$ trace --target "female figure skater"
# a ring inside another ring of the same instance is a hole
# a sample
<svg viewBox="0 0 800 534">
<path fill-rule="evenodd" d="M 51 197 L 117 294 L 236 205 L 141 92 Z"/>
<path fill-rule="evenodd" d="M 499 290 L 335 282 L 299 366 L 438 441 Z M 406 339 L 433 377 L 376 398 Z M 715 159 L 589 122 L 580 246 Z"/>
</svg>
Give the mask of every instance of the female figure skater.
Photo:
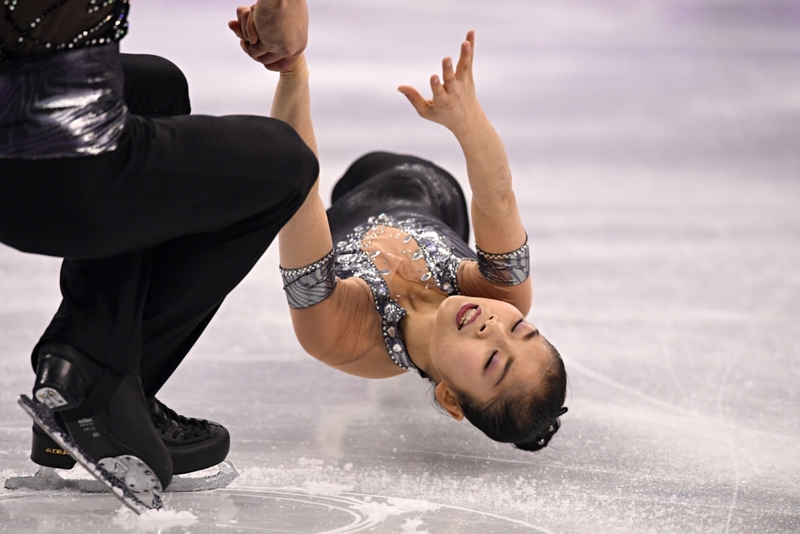
<svg viewBox="0 0 800 534">
<path fill-rule="evenodd" d="M 455 420 L 466 418 L 491 438 L 531 451 L 543 448 L 559 428 L 559 416 L 565 413 L 566 372 L 558 352 L 525 317 L 530 308 L 529 247 L 515 201 L 508 162 L 501 141 L 479 105 L 473 81 L 474 32 L 467 33 L 455 70 L 449 57 L 443 60 L 443 82 L 435 75 L 431 78 L 432 100 L 425 100 L 414 88 L 402 85 L 399 89 L 422 117 L 451 129 L 463 149 L 472 193 L 472 212 L 477 254 L 467 247 L 469 224 L 465 200 L 459 185 L 449 173 L 430 162 L 415 157 L 373 152 L 356 161 L 334 187 L 332 205 L 326 214 L 316 183 L 303 205 L 279 233 L 281 270 L 296 335 L 307 352 L 325 363 L 350 374 L 371 378 L 391 377 L 411 369 L 435 383 L 435 399 Z M 309 108 L 308 70 L 304 58 L 292 69 L 282 72 L 273 103 L 272 116 L 290 123 L 313 150 L 316 146 Z M 238 19 L 230 24 L 246 52 L 257 59 L 253 45 L 259 41 L 247 8 L 239 8 Z"/>
<path fill-rule="evenodd" d="M 128 0 L 14 0 L 0 3 L 0 242 L 25 252 L 64 257 L 61 274 L 62 304 L 33 352 L 34 396 L 57 412 L 57 423 L 95 460 L 107 459 L 106 468 L 124 478 L 124 469 L 113 458 L 136 456 L 158 476 L 150 489 L 154 492 L 168 485 L 173 475 L 214 465 L 226 457 L 230 438 L 222 425 L 179 416 L 154 398 L 206 327 L 225 298 L 253 266 L 292 214 L 301 206 L 318 173 L 317 159 L 289 125 L 270 118 L 189 116 L 188 90 L 183 74 L 168 61 L 152 56 L 120 55 L 117 42 L 127 33 Z M 34 428 L 32 460 L 45 466 L 69 468 L 75 463 L 47 435 Z M 294 40 L 304 47 L 303 33 L 308 27 L 304 1 L 294 1 Z M 263 0 L 263 9 L 274 9 L 265 20 L 281 21 L 285 13 Z M 273 53 L 271 60 L 291 65 L 297 58 Z"/>
</svg>

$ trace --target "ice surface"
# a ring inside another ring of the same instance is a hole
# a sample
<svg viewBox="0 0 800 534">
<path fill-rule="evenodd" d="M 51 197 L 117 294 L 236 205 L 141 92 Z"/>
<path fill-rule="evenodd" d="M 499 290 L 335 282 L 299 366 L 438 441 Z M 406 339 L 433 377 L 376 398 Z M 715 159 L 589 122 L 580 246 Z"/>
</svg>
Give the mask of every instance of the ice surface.
<svg viewBox="0 0 800 534">
<path fill-rule="evenodd" d="M 477 29 L 476 76 L 482 103 L 506 142 L 525 223 L 531 239 L 535 300 L 530 317 L 563 353 L 570 376 L 569 414 L 547 449 L 533 455 L 490 442 L 474 430 L 434 411 L 426 383 L 412 376 L 371 382 L 340 374 L 306 357 L 291 335 L 273 249 L 226 302 L 201 341 L 159 396 L 173 409 L 225 423 L 232 435 L 231 459 L 242 475 L 228 489 L 194 494 L 165 494 L 170 517 L 128 523 L 112 496 L 0 491 L 0 532 L 104 533 L 129 528 L 132 532 L 443 533 L 800 533 L 800 94 L 800 16 L 792 0 L 517 1 L 417 0 L 402 3 L 313 0 L 309 61 L 325 192 L 353 159 L 373 149 L 408 152 L 437 161 L 464 181 L 465 169 L 458 145 L 444 129 L 418 119 L 394 88 L 405 82 L 423 88 L 444 55 L 455 55 L 466 29 Z M 187 72 L 196 114 L 268 113 L 274 76 L 247 61 L 224 25 L 236 5 L 222 2 L 136 0 L 124 51 L 165 54 Z M 28 354 L 58 304 L 58 262 L 0 247 L 0 476 L 31 474 L 29 422 L 13 400 L 32 385 Z"/>
</svg>

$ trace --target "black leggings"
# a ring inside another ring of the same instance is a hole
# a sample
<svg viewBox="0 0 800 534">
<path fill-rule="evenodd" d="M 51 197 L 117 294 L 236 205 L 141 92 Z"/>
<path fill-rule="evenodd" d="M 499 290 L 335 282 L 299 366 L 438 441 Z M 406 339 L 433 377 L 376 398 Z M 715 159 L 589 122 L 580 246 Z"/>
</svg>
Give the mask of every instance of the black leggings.
<svg viewBox="0 0 800 534">
<path fill-rule="evenodd" d="M 332 205 L 327 212 L 334 242 L 341 240 L 358 225 L 364 223 L 368 217 L 382 213 L 401 213 L 431 216 L 445 223 L 465 244 L 469 238 L 469 218 L 464 194 L 456 179 L 448 172 L 431 162 L 414 156 L 383 152 L 372 152 L 361 157 L 352 164 L 332 190 Z"/>
<path fill-rule="evenodd" d="M 315 156 L 287 124 L 267 118 L 244 116 L 215 117 L 186 115 L 190 110 L 186 78 L 174 64 L 154 56 L 123 55 L 126 103 L 131 113 L 117 150 L 97 156 L 40 160 L 0 160 L 0 241 L 22 251 L 65 258 L 61 269 L 62 304 L 40 340 L 68 343 L 122 375 L 140 372 L 146 395 L 154 395 L 172 373 L 201 334 L 229 292 L 242 280 L 306 197 L 319 172 Z"/>
</svg>

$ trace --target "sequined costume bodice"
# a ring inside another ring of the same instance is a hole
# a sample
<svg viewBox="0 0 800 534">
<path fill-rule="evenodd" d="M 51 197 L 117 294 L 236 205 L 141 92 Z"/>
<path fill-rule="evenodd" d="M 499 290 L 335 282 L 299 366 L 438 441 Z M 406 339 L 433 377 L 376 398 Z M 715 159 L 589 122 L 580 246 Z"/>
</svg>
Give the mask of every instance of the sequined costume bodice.
<svg viewBox="0 0 800 534">
<path fill-rule="evenodd" d="M 397 236 L 407 245 L 412 261 L 422 262 L 423 269 L 411 269 L 419 275 L 419 282 L 433 285 L 447 295 L 459 294 L 458 268 L 462 261 L 477 257 L 451 229 L 435 218 L 400 212 L 392 215 L 382 214 L 370 218 L 363 224 L 356 227 L 346 238 L 334 244 L 335 257 L 334 272 L 341 279 L 356 277 L 365 281 L 369 286 L 375 308 L 381 318 L 383 339 L 390 357 L 400 368 L 417 370 L 409 356 L 400 334 L 400 323 L 407 311 L 399 304 L 390 290 L 389 278 L 397 274 L 398 262 L 385 263 L 386 259 L 381 258 L 380 250 L 371 246 L 371 240 L 379 238 L 385 232 L 385 228 L 398 228 Z M 403 278 L 411 278 L 406 273 Z"/>
</svg>

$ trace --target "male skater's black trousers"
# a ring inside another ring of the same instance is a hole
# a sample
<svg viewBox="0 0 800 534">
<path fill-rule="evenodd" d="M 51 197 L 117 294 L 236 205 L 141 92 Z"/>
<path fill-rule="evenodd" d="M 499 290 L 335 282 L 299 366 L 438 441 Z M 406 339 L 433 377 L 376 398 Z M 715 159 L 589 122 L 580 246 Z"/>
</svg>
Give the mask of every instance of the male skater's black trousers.
<svg viewBox="0 0 800 534">
<path fill-rule="evenodd" d="M 186 77 L 171 63 L 159 57 L 123 55 L 125 99 L 131 113 L 117 150 L 97 156 L 35 160 L 0 160 L 0 241 L 21 251 L 64 257 L 61 273 L 62 303 L 39 343 L 56 340 L 71 345 L 120 374 L 140 373 L 146 395 L 154 395 L 172 373 L 202 333 L 228 293 L 242 280 L 302 203 L 319 173 L 314 155 L 289 126 L 273 119 L 245 116 L 213 117 L 188 115 L 190 109 Z M 34 368 L 39 356 L 34 349 Z"/>
</svg>

